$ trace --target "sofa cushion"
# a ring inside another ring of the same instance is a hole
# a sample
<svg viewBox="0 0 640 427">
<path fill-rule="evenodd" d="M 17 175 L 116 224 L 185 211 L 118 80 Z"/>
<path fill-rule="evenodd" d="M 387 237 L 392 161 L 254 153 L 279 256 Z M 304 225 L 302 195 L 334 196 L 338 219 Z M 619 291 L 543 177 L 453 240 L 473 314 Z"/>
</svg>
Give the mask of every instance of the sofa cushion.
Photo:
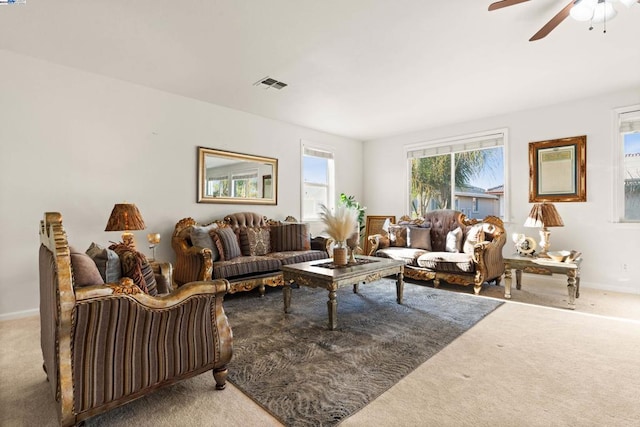
<svg viewBox="0 0 640 427">
<path fill-rule="evenodd" d="M 404 225 L 390 225 L 388 232 L 390 242 L 390 246 L 395 247 L 407 247 L 407 231 L 408 227 Z"/>
<path fill-rule="evenodd" d="M 453 253 L 462 251 L 462 245 L 463 233 L 461 228 L 458 227 L 448 232 L 446 238 L 445 251 L 448 252 L 453 252 Z"/>
<path fill-rule="evenodd" d="M 144 292 L 153 296 L 157 296 L 157 286 L 154 273 L 144 254 L 137 251 L 131 247 L 121 243 L 111 245 L 110 248 L 116 252 L 120 258 L 120 262 L 122 270 L 122 276 L 132 279 L 135 285 L 139 287 Z"/>
<path fill-rule="evenodd" d="M 213 240 L 212 234 L 218 227 L 218 225 L 214 223 L 209 225 L 201 226 L 195 225 L 191 227 L 189 232 L 192 245 L 194 246 L 206 248 L 210 249 L 212 252 L 212 258 L 215 262 L 219 257 L 219 252 Z"/>
<path fill-rule="evenodd" d="M 96 265 L 105 284 L 106 283 L 117 283 L 122 276 L 120 261 L 118 254 L 109 248 L 105 248 L 93 242 L 86 251 L 86 254 L 91 257 L 93 261 Z"/>
<path fill-rule="evenodd" d="M 240 238 L 240 245 L 242 254 L 246 256 L 260 256 L 265 255 L 271 252 L 270 235 L 270 231 L 268 227 L 245 227 L 240 230 L 239 236 Z"/>
<path fill-rule="evenodd" d="M 410 226 L 408 232 L 409 248 L 422 249 L 429 251 L 433 248 L 431 246 L 430 228 Z"/>
<path fill-rule="evenodd" d="M 406 265 L 414 266 L 418 266 L 417 261 L 418 258 L 428 252 L 422 249 L 405 248 L 397 247 L 387 247 L 389 248 L 380 249 L 376 252 L 375 256 L 381 257 L 388 258 L 405 262 Z"/>
<path fill-rule="evenodd" d="M 231 260 L 242 255 L 238 239 L 238 237 L 231 227 L 223 227 L 215 230 L 215 234 L 213 236 L 214 241 L 219 253 L 221 261 Z"/>
<path fill-rule="evenodd" d="M 328 257 L 327 251 L 322 250 L 311 250 L 307 251 L 295 251 L 273 252 L 268 254 L 267 256 L 277 259 L 281 261 L 282 265 L 286 265 L 317 260 L 324 259 Z"/>
<path fill-rule="evenodd" d="M 463 252 L 469 254 L 473 254 L 475 245 L 485 240 L 484 225 L 483 223 L 479 223 L 467 228 L 465 235 L 463 247 Z"/>
<path fill-rule="evenodd" d="M 310 236 L 308 223 L 284 223 L 272 226 L 271 227 L 271 252 L 298 251 L 310 250 Z"/>
<path fill-rule="evenodd" d="M 79 252 L 70 247 L 70 256 L 73 275 L 73 283 L 75 287 L 79 287 L 104 284 L 104 281 L 96 264 L 90 256 L 85 253 Z"/>
<path fill-rule="evenodd" d="M 464 253 L 434 252 L 426 252 L 417 258 L 417 265 L 430 270 L 439 272 L 460 273 L 471 274 L 475 272 L 475 265 L 472 258 L 472 255 Z"/>
<path fill-rule="evenodd" d="M 277 271 L 281 268 L 281 263 L 278 259 L 265 256 L 239 256 L 230 260 L 218 261 L 213 263 L 213 279 L 224 278 L 229 279 L 240 276 L 244 276 L 252 274 L 267 273 Z"/>
</svg>

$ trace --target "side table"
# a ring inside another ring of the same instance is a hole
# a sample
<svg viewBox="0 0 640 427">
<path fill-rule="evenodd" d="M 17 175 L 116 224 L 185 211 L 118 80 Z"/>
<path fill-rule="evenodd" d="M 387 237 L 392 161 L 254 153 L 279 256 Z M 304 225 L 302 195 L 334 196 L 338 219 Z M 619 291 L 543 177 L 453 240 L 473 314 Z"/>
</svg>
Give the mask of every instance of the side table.
<svg viewBox="0 0 640 427">
<path fill-rule="evenodd" d="M 511 299 L 512 269 L 516 269 L 516 289 L 521 290 L 521 282 L 522 272 L 529 273 L 546 275 L 559 274 L 563 274 L 567 276 L 567 286 L 569 299 L 568 308 L 575 309 L 575 299 L 579 298 L 580 278 L 580 265 L 583 259 L 579 258 L 570 262 L 557 262 L 547 258 L 542 258 L 513 255 L 504 257 L 505 267 L 505 299 Z"/>
</svg>

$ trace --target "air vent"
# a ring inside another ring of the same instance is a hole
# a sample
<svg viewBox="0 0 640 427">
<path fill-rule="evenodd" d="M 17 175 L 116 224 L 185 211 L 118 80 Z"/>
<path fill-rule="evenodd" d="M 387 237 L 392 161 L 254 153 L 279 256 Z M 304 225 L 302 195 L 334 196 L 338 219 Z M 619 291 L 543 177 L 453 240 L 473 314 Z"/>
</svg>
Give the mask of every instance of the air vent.
<svg viewBox="0 0 640 427">
<path fill-rule="evenodd" d="M 282 89 L 288 85 L 284 82 L 278 81 L 268 76 L 262 79 L 253 84 L 256 86 L 261 87 L 265 89 L 274 88 L 279 90 Z"/>
</svg>

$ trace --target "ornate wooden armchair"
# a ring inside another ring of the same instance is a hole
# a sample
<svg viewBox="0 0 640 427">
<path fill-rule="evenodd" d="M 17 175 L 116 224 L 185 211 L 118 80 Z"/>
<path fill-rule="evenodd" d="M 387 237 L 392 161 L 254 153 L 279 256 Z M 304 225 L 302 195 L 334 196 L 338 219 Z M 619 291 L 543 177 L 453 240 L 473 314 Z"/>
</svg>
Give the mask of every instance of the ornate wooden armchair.
<svg viewBox="0 0 640 427">
<path fill-rule="evenodd" d="M 152 296 L 145 294 L 128 278 L 121 279 L 119 283 L 74 288 L 74 274 L 69 248 L 60 213 L 46 213 L 40 227 L 41 246 L 39 251 L 41 340 L 45 371 L 56 401 L 61 425 L 75 425 L 90 417 L 142 396 L 160 387 L 212 370 L 217 390 L 225 387 L 228 363 L 232 355 L 232 333 L 222 306 L 223 297 L 230 286 L 226 280 L 189 283 L 166 295 Z"/>
</svg>

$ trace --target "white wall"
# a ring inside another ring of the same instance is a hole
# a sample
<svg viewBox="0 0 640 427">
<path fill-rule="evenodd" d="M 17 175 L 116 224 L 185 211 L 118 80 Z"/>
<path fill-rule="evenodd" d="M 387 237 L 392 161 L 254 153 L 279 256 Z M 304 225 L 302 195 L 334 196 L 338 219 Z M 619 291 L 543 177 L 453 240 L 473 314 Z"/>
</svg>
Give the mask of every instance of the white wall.
<svg viewBox="0 0 640 427">
<path fill-rule="evenodd" d="M 336 147 L 336 191 L 354 195 L 360 200 L 362 193 L 362 143 L 288 124 L 52 64 L 0 50 L 0 223 L 3 229 L 0 244 L 0 319 L 23 314 L 38 308 L 38 226 L 45 211 L 61 211 L 70 243 L 83 250 L 93 241 L 104 244 L 121 239 L 119 233 L 103 231 L 114 203 L 125 201 L 136 203 L 146 221 L 147 230 L 135 233 L 139 249 L 148 254 L 145 235 L 149 232 L 160 232 L 163 240 L 157 249 L 157 259 L 174 260 L 170 238 L 175 222 L 190 215 L 199 221 L 215 219 L 236 211 L 255 211 L 276 219 L 284 219 L 288 214 L 300 218 L 300 140 L 305 139 Z M 279 185 L 278 206 L 196 204 L 197 145 L 207 147 L 279 158 Z"/>
<path fill-rule="evenodd" d="M 538 229 L 524 228 L 523 224 L 532 205 L 528 201 L 529 168 L 528 163 L 528 142 L 583 135 L 587 134 L 587 203 L 555 203 L 566 227 L 551 229 L 551 249 L 576 249 L 584 252 L 580 285 L 640 294 L 640 224 L 621 224 L 612 222 L 613 125 L 612 109 L 640 103 L 640 86 L 625 91 L 582 100 L 465 123 L 431 129 L 400 136 L 364 142 L 364 204 L 368 206 L 367 215 L 401 215 L 406 213 L 406 164 L 403 145 L 502 128 L 509 128 L 508 152 L 509 176 L 506 181 L 511 217 L 506 220 L 507 233 L 522 232 L 539 240 Z M 514 252 L 509 239 L 504 251 L 506 255 Z"/>
</svg>

